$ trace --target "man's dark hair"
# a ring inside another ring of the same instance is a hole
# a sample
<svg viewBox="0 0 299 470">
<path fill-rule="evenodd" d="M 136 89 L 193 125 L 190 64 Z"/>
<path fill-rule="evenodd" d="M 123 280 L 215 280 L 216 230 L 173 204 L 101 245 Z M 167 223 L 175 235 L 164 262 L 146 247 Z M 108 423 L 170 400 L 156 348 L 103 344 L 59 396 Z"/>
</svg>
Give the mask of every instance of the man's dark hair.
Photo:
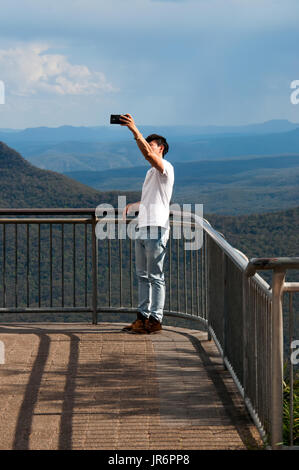
<svg viewBox="0 0 299 470">
<path fill-rule="evenodd" d="M 169 146 L 165 138 L 162 136 L 155 134 L 150 134 L 145 140 L 149 143 L 153 141 L 156 141 L 158 146 L 162 145 L 164 146 L 163 155 L 163 159 L 169 149 Z"/>
</svg>

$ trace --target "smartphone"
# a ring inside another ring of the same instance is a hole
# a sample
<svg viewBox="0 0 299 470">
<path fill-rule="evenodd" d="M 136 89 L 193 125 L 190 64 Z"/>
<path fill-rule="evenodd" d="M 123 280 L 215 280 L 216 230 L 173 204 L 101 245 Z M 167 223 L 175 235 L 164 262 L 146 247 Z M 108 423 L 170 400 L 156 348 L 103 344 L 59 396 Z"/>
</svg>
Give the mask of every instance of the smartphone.
<svg viewBox="0 0 299 470">
<path fill-rule="evenodd" d="M 119 114 L 121 115 L 111 115 L 110 118 L 110 124 L 120 124 L 124 123 L 118 118 L 123 115 Z"/>
</svg>

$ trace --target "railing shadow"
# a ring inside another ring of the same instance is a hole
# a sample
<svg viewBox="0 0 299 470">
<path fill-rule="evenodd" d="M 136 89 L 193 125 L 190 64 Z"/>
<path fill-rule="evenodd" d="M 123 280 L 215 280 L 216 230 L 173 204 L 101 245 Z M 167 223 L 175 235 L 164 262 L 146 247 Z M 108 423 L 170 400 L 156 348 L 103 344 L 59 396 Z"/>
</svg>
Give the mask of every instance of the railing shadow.
<svg viewBox="0 0 299 470">
<path fill-rule="evenodd" d="M 50 339 L 47 334 L 34 333 L 38 335 L 40 340 L 37 354 L 32 368 L 27 386 L 25 392 L 23 401 L 19 413 L 16 425 L 14 439 L 12 449 L 15 450 L 29 450 L 29 440 L 31 432 L 32 422 L 34 410 L 38 397 L 38 395 L 45 366 L 49 354 L 50 344 Z M 30 332 L 32 334 L 31 329 Z"/>
<path fill-rule="evenodd" d="M 79 349 L 80 339 L 73 334 L 66 334 L 70 339 L 70 345 L 68 365 L 66 373 L 66 380 L 64 392 L 59 437 L 58 450 L 68 450 L 72 448 L 72 420 L 74 408 L 76 381 L 79 358 Z"/>
<path fill-rule="evenodd" d="M 159 415 L 159 395 L 158 384 L 155 380 L 156 375 L 156 362 L 160 359 L 155 354 L 148 369 L 144 370 L 143 360 L 131 361 L 124 362 L 125 366 L 119 364 L 119 352 L 108 354 L 102 358 L 101 367 L 92 358 L 85 363 L 79 365 L 79 351 L 80 339 L 75 333 L 95 333 L 90 328 L 78 327 L 69 332 L 49 327 L 45 330 L 31 325 L 27 327 L 19 324 L 19 329 L 0 327 L 0 333 L 36 334 L 39 339 L 38 349 L 25 391 L 24 396 L 17 419 L 12 450 L 28 450 L 30 446 L 30 439 L 35 407 L 38 401 L 38 396 L 50 351 L 51 341 L 50 335 L 57 334 L 64 335 L 69 338 L 69 351 L 66 369 L 62 372 L 56 372 L 65 375 L 65 383 L 63 391 L 59 392 L 59 400 L 62 404 L 59 428 L 58 445 L 58 450 L 70 450 L 73 446 L 74 415 L 98 414 L 100 420 L 104 418 L 113 419 L 115 415 L 115 404 L 121 402 L 118 414 L 120 420 L 133 415 L 142 416 L 145 412 L 149 415 L 155 416 Z M 240 416 L 240 411 L 236 407 L 223 379 L 223 375 L 215 370 L 215 364 L 205 350 L 200 340 L 188 333 L 176 330 L 175 333 L 188 339 L 194 346 L 204 366 L 210 380 L 215 387 L 231 423 L 235 426 L 241 440 L 247 447 L 256 448 L 257 443 L 248 426 L 244 425 L 248 416 Z M 185 418 L 180 408 L 171 406 L 164 410 L 170 419 L 174 419 L 183 422 Z M 97 397 L 83 393 L 77 391 L 77 382 L 80 375 L 81 389 L 88 390 L 96 383 L 97 387 Z M 126 335 L 128 342 L 136 340 L 115 328 L 109 328 L 96 331 L 102 334 L 115 334 Z M 180 392 L 168 386 L 167 396 L 169 401 L 181 400 Z M 171 374 L 175 370 L 176 364 L 176 357 L 171 355 L 167 359 Z M 192 356 L 185 358 L 187 367 L 194 367 L 197 363 Z M 190 399 L 200 401 L 197 390 L 189 391 Z M 51 391 L 43 395 L 43 400 L 49 401 L 53 398 Z M 149 385 L 147 396 L 144 396 L 144 382 L 145 378 Z M 176 347 L 178 353 L 187 351 Z M 91 407 L 101 405 L 101 410 Z M 211 397 L 208 408 L 213 405 Z M 192 373 L 187 372 L 186 376 L 192 377 Z M 79 405 L 80 411 L 75 409 Z M 203 385 L 202 391 L 206 392 Z"/>
<path fill-rule="evenodd" d="M 51 340 L 49 335 L 55 333 L 63 334 L 62 332 L 56 329 L 44 331 L 32 325 L 24 327 L 23 325 L 19 331 L 11 328 L 0 327 L 0 332 L 5 333 L 34 334 L 39 337 L 39 345 L 35 360 L 31 370 L 28 382 L 25 391 L 24 396 L 17 419 L 12 450 L 28 450 L 34 412 L 35 407 L 37 403 L 42 380 L 49 354 Z M 67 369 L 65 373 L 66 377 L 66 381 L 62 401 L 62 408 L 59 435 L 59 439 L 58 450 L 72 449 L 72 419 L 74 406 L 75 388 L 79 355 L 79 344 L 80 340 L 74 333 L 64 333 L 70 340 L 70 345 Z M 14 326 L 22 326 L 14 324 Z"/>
<path fill-rule="evenodd" d="M 237 408 L 227 387 L 224 381 L 223 373 L 225 368 L 223 364 L 222 372 L 217 371 L 215 364 L 211 359 L 211 356 L 205 350 L 200 340 L 190 334 L 179 331 L 177 333 L 189 339 L 198 353 L 207 374 L 212 383 L 213 383 L 225 410 L 232 423 L 235 427 L 238 433 L 240 438 L 247 448 L 255 449 L 259 446 L 248 425 L 248 423 L 252 421 L 250 416 L 244 405 L 241 410 L 239 407 Z M 216 357 L 218 357 L 222 360 L 220 354 L 216 354 Z M 230 374 L 227 371 L 227 376 Z"/>
</svg>

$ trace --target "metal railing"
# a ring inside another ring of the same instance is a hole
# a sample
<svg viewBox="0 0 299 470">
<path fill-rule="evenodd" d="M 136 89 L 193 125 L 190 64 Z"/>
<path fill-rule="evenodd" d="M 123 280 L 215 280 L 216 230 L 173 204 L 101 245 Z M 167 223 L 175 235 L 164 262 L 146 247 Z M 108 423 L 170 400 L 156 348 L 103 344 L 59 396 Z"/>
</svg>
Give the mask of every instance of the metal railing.
<svg viewBox="0 0 299 470">
<path fill-rule="evenodd" d="M 95 209 L 0 209 L 0 229 L 2 227 L 0 234 L 0 255 L 1 265 L 0 282 L 0 313 L 11 313 L 92 312 L 92 322 L 96 324 L 99 316 L 102 312 L 129 313 L 137 313 L 136 280 L 134 276 L 134 257 L 133 240 L 118 238 L 114 239 L 98 240 L 95 234 L 97 222 L 102 219 L 95 216 Z M 174 239 L 170 237 L 168 245 L 168 258 L 166 262 L 166 280 L 169 286 L 165 309 L 167 315 L 193 319 L 206 323 L 206 317 L 204 284 L 205 254 L 197 250 L 186 252 L 183 247 L 184 239 Z M 114 223 L 124 224 L 118 216 Z M 194 222 L 189 224 L 191 228 L 196 226 Z M 132 220 L 127 219 L 125 225 Z M 171 221 L 171 226 L 177 222 Z"/>
<path fill-rule="evenodd" d="M 204 229 L 208 236 L 207 242 L 208 286 L 208 305 L 207 309 L 208 329 L 222 356 L 225 364 L 235 381 L 250 413 L 265 443 L 276 449 L 283 447 L 283 383 L 284 343 L 287 339 L 283 329 L 283 293 L 288 291 L 299 292 L 299 283 L 284 283 L 286 270 L 299 269 L 299 258 L 253 259 L 249 261 L 245 255 L 231 246 L 211 227 L 205 225 Z M 272 290 L 268 283 L 255 272 L 262 269 L 273 269 Z M 290 342 L 294 335 L 294 312 L 290 301 L 289 322 L 289 332 Z M 293 404 L 291 399 L 290 408 L 290 445 L 293 445 Z M 290 364 L 290 381 L 291 397 L 293 392 L 293 364 Z"/>
<path fill-rule="evenodd" d="M 93 313 L 93 321 L 96 322 L 96 240 L 94 236 L 96 220 L 94 209 L 0 209 L 0 225 L 2 225 L 2 236 L 0 240 L 2 272 L 1 312 L 19 313 L 52 312 L 67 312 L 84 311 Z M 80 251 L 80 283 L 84 285 L 83 300 L 81 294 L 81 304 L 77 306 L 76 297 L 78 286 L 78 255 Z M 75 229 L 79 226 L 84 229 L 80 236 L 80 248 L 77 244 L 78 236 Z M 47 286 L 42 296 L 42 277 Z M 14 215 L 17 217 L 3 217 L 6 215 Z M 44 297 L 45 301 L 46 305 L 42 305 Z M 91 299 L 87 300 L 88 294 Z M 55 306 L 54 297 L 57 301 Z M 68 292 L 66 297 L 66 287 Z"/>
<path fill-rule="evenodd" d="M 289 292 L 289 312 L 288 321 L 289 325 L 288 334 L 288 340 L 290 348 L 294 337 L 295 327 L 294 329 L 293 292 L 299 292 L 299 282 L 285 282 L 286 272 L 289 270 L 299 269 L 299 258 L 259 258 L 250 260 L 246 269 L 245 274 L 249 277 L 254 276 L 257 271 L 264 270 L 270 270 L 273 272 L 272 277 L 272 301 L 271 324 L 270 334 L 271 336 L 271 346 L 268 371 L 269 375 L 268 379 L 271 386 L 270 394 L 271 398 L 270 402 L 271 424 L 270 432 L 272 448 L 277 448 L 282 445 L 283 437 L 282 428 L 283 430 L 283 392 L 284 370 L 284 345 L 287 341 L 287 335 L 284 335 L 283 308 L 283 294 Z M 290 413 L 289 426 L 290 424 L 289 436 L 290 445 L 293 446 L 293 439 L 294 409 L 293 398 L 294 376 L 294 366 L 291 360 L 291 355 L 289 352 L 290 392 Z"/>
<path fill-rule="evenodd" d="M 224 363 L 231 374 L 262 437 L 273 448 L 281 448 L 282 438 L 283 331 L 282 326 L 282 304 L 283 292 L 298 292 L 299 283 L 284 283 L 286 269 L 299 269 L 299 258 L 272 260 L 248 260 L 245 255 L 230 245 L 221 234 L 212 228 L 208 221 L 193 214 L 191 222 L 177 222 L 176 211 L 171 211 L 171 230 L 168 246 L 168 255 L 165 262 L 165 276 L 167 284 L 167 293 L 164 316 L 198 321 L 208 332 L 209 338 L 214 340 L 223 358 Z M 137 281 L 134 275 L 134 251 L 132 239 L 118 237 L 114 239 L 98 240 L 96 234 L 97 223 L 103 221 L 103 217 L 96 217 L 95 209 L 0 209 L 0 269 L 0 313 L 8 314 L 29 313 L 69 313 L 83 312 L 90 313 L 95 325 L 102 313 L 137 313 Z M 185 232 L 178 238 L 174 238 L 175 224 L 188 225 L 190 230 L 202 232 L 202 245 L 200 249 L 184 250 Z M 273 289 L 256 271 L 262 269 L 273 269 Z M 111 219 L 118 227 L 128 224 L 132 219 L 122 222 L 117 211 L 116 216 Z M 294 335 L 294 316 L 291 308 L 289 325 L 290 335 Z M 291 387 L 293 378 L 291 370 Z"/>
</svg>

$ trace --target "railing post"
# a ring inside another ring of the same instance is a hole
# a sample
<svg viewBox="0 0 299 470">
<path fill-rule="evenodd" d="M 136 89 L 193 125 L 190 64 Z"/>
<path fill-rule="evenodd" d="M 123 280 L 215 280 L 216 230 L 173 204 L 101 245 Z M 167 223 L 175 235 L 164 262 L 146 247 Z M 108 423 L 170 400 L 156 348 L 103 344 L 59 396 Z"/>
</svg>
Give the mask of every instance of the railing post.
<svg viewBox="0 0 299 470">
<path fill-rule="evenodd" d="M 227 340 L 228 319 L 228 293 L 227 289 L 228 275 L 228 266 L 226 253 L 222 252 L 223 272 L 223 357 L 224 360 L 227 356 L 227 344 L 228 338 Z M 224 363 L 224 367 L 226 368 L 225 361 Z"/>
<path fill-rule="evenodd" d="M 243 272 L 242 279 L 242 285 L 243 289 L 242 296 L 242 314 L 243 318 L 242 319 L 243 323 L 242 340 L 243 347 L 242 351 L 243 355 L 242 360 L 243 368 L 242 375 L 244 395 L 244 402 L 247 396 L 248 376 L 248 330 L 249 328 L 248 323 L 249 307 L 248 303 L 249 299 L 249 280 L 246 274 Z"/>
<path fill-rule="evenodd" d="M 210 249 L 211 244 L 209 243 L 209 239 L 208 235 L 204 232 L 204 244 L 202 248 L 202 258 L 204 262 L 203 267 L 203 271 L 202 269 L 204 280 L 204 304 L 205 316 L 207 320 L 208 340 L 209 341 L 213 340 L 211 334 L 209 327 L 210 327 L 210 295 L 212 295 L 211 288 L 210 278 L 211 272 L 210 273 L 211 267 L 210 258 L 211 252 L 210 254 Z"/>
<path fill-rule="evenodd" d="M 92 214 L 91 234 L 92 240 L 91 239 L 92 245 L 92 322 L 93 324 L 97 324 L 97 249 L 96 226 L 96 218 L 95 214 Z"/>
<path fill-rule="evenodd" d="M 283 325 L 282 302 L 282 298 L 285 275 L 285 269 L 274 269 L 273 273 L 272 294 L 272 357 L 271 380 L 271 388 L 272 392 L 271 401 L 271 447 L 276 450 L 281 449 L 283 438 L 282 432 L 283 426 Z"/>
</svg>

